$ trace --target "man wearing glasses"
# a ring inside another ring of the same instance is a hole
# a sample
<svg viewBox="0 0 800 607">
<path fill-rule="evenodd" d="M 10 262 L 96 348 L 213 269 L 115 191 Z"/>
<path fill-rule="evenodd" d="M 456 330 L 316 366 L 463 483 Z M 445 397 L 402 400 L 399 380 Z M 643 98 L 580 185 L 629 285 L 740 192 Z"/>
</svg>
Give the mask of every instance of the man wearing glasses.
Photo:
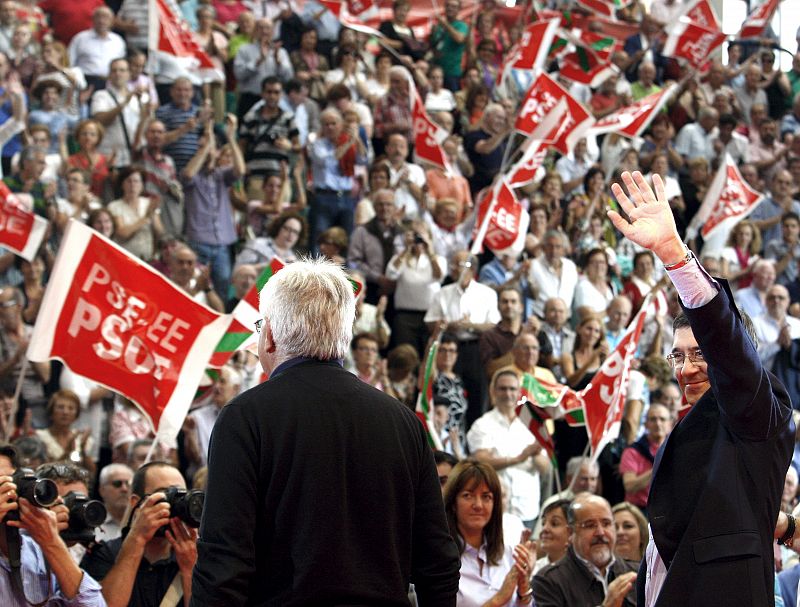
<svg viewBox="0 0 800 607">
<path fill-rule="evenodd" d="M 96 529 L 95 538 L 97 542 L 111 540 L 121 536 L 122 522 L 127 507 L 130 490 L 130 485 L 133 475 L 133 470 L 124 464 L 113 463 L 106 466 L 100 471 L 98 492 L 107 510 L 107 517 L 103 524 Z"/>
<path fill-rule="evenodd" d="M 570 543 L 565 557 L 534 576 L 532 583 L 534 602 L 537 607 L 570 607 L 596 605 L 603 607 L 632 607 L 636 605 L 635 596 L 631 591 L 636 578 L 635 563 L 615 556 L 616 534 L 611 506 L 603 497 L 587 493 L 579 493 L 568 509 L 568 524 L 571 530 Z"/>
<path fill-rule="evenodd" d="M 689 408 L 656 455 L 648 503 L 651 534 L 639 574 L 637 604 L 641 607 L 687 606 L 774 605 L 773 534 L 783 543 L 791 544 L 795 529 L 792 518 L 775 529 L 785 474 L 792 455 L 794 433 L 790 400 L 784 387 L 763 365 L 757 354 L 754 332 L 740 316 L 726 283 L 712 279 L 680 240 L 660 177 L 654 177 L 655 194 L 640 173 L 625 173 L 621 176 L 628 190 L 627 196 L 618 183 L 611 188 L 629 219 L 609 210 L 611 222 L 631 241 L 654 252 L 663 263 L 678 292 L 684 313 L 675 319 L 673 349 L 668 357 Z"/>
</svg>

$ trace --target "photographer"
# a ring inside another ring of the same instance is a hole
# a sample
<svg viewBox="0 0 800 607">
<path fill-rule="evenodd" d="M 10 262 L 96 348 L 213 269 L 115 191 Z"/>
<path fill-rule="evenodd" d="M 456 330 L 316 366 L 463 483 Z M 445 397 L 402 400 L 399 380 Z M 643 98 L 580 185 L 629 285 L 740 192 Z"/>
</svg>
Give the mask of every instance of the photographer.
<svg viewBox="0 0 800 607">
<path fill-rule="evenodd" d="M 165 494 L 171 488 L 186 489 L 185 480 L 177 469 L 165 462 L 152 462 L 142 466 L 134 475 L 131 488 L 130 512 L 121 538 L 94 545 L 82 562 L 82 566 L 102 583 L 103 595 L 110 606 L 179 605 L 182 595 L 184 604 L 188 606 L 191 595 L 191 574 L 197 558 L 197 531 L 186 524 L 172 511 Z"/>
<path fill-rule="evenodd" d="M 30 602 L 35 604 L 74 607 L 104 606 L 105 602 L 96 581 L 79 568 L 71 558 L 66 545 L 59 535 L 59 531 L 67 528 L 67 514 L 65 509 L 59 508 L 59 513 L 49 509 L 35 506 L 25 498 L 17 495 L 18 487 L 12 479 L 16 466 L 16 453 L 12 446 L 0 446 L 0 523 L 0 550 L 3 560 L 0 570 L 0 604 L 8 607 L 27 606 Z M 14 529 L 23 529 L 19 535 L 20 579 L 24 580 L 25 596 L 19 591 L 8 562 L 13 561 Z"/>
</svg>

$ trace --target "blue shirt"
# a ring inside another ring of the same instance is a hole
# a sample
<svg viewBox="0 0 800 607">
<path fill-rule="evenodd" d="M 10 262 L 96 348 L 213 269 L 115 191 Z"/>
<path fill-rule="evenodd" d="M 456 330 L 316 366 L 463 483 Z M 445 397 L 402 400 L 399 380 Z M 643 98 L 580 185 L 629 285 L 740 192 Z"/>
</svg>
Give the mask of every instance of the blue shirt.
<svg viewBox="0 0 800 607">
<path fill-rule="evenodd" d="M 176 171 L 180 172 L 198 151 L 199 131 L 195 130 L 187 133 L 168 146 L 164 146 L 164 153 L 172 157 L 175 163 Z M 179 108 L 171 102 L 158 108 L 156 112 L 156 118 L 163 122 L 167 131 L 171 131 L 180 127 L 198 113 L 199 107 L 193 103 L 187 110 Z"/>
<path fill-rule="evenodd" d="M 202 168 L 192 179 L 183 179 L 185 199 L 186 217 L 185 233 L 188 240 L 210 245 L 230 245 L 237 240 L 228 188 L 237 180 L 232 168 L 217 168 L 209 172 Z"/>
<path fill-rule="evenodd" d="M 62 593 L 55 576 L 50 572 L 41 547 L 23 531 L 20 535 L 21 541 L 21 575 L 24 589 L 27 600 L 33 603 L 45 601 L 45 605 L 49 607 L 105 607 L 106 603 L 102 595 L 100 585 L 90 576 L 84 572 L 77 594 L 71 599 L 67 599 Z M 4 557 L 0 557 L 0 604 L 4 607 L 28 607 L 28 605 L 12 591 L 11 569 L 8 560 Z"/>
<path fill-rule="evenodd" d="M 327 139 L 320 137 L 311 144 L 308 149 L 312 164 L 313 178 L 314 187 L 339 191 L 349 194 L 353 187 L 353 177 L 342 175 L 339 166 L 339 161 L 335 155 L 335 145 Z"/>
</svg>

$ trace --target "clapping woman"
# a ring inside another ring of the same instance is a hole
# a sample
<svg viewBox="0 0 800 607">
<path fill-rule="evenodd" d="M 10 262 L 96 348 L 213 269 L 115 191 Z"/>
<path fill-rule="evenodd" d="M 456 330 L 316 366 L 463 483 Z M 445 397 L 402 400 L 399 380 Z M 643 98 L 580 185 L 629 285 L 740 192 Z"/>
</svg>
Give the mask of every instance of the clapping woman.
<svg viewBox="0 0 800 607">
<path fill-rule="evenodd" d="M 461 553 L 460 579 L 457 600 L 458 607 L 476 607 L 488 605 L 505 606 L 529 605 L 532 601 L 530 578 L 535 559 L 529 542 L 525 541 L 513 548 L 504 545 L 503 538 L 501 485 L 496 472 L 488 464 L 469 459 L 459 463 L 450 474 L 444 490 L 444 504 L 450 532 Z"/>
</svg>

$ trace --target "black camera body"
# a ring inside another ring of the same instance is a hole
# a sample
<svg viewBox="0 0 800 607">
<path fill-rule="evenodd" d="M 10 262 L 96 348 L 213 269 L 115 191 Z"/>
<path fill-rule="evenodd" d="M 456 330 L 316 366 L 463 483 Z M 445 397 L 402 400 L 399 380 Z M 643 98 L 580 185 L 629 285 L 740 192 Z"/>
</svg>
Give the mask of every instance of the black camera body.
<svg viewBox="0 0 800 607">
<path fill-rule="evenodd" d="M 204 491 L 196 490 L 188 490 L 175 487 L 170 487 L 164 490 L 165 500 L 170 506 L 170 517 L 177 517 L 189 527 L 198 528 L 200 525 L 205 495 Z M 169 527 L 165 526 L 159 529 L 156 535 L 163 536 L 165 532 Z"/>
<path fill-rule="evenodd" d="M 87 545 L 95 540 L 95 528 L 103 524 L 107 516 L 107 511 L 105 506 L 102 502 L 90 499 L 83 493 L 71 491 L 62 498 L 69 511 L 69 527 L 60 534 L 64 542 L 76 542 Z"/>
<path fill-rule="evenodd" d="M 426 242 L 424 238 L 418 233 L 414 233 L 414 244 L 425 244 Z"/>
<path fill-rule="evenodd" d="M 58 488 L 55 482 L 49 479 L 38 479 L 31 468 L 18 468 L 13 474 L 12 479 L 17 487 L 17 495 L 27 500 L 32 504 L 39 507 L 48 508 L 57 503 L 59 497 Z"/>
</svg>

